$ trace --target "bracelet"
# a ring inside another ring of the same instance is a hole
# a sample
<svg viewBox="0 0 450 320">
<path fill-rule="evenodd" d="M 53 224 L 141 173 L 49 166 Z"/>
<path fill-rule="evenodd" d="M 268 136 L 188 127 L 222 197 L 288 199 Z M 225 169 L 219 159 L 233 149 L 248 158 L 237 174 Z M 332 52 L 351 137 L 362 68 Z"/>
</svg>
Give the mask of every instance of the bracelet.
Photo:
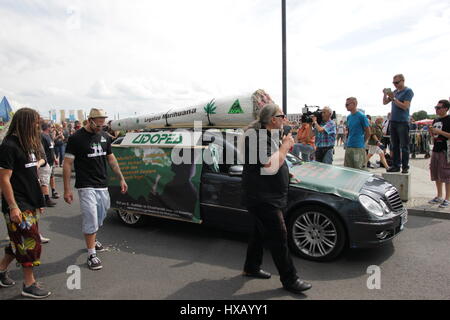
<svg viewBox="0 0 450 320">
<path fill-rule="evenodd" d="M 19 208 L 17 204 L 12 204 L 14 205 L 9 205 L 9 209 L 11 210 L 12 209 L 18 209 Z"/>
</svg>

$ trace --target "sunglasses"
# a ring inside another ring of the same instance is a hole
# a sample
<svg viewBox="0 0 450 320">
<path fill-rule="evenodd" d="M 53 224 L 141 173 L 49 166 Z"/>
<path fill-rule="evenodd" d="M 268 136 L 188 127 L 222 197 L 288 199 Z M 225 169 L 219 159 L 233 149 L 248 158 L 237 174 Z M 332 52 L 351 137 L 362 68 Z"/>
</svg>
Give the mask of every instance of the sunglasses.
<svg viewBox="0 0 450 320">
<path fill-rule="evenodd" d="M 345 106 L 347 107 L 352 104 L 352 102 L 350 103 L 346 103 Z"/>
<path fill-rule="evenodd" d="M 399 83 L 403 81 L 404 80 L 399 80 L 401 81 L 397 81 L 393 82 L 394 85 L 398 85 Z"/>
<path fill-rule="evenodd" d="M 437 110 L 446 108 L 442 106 L 435 106 L 434 108 Z"/>
<path fill-rule="evenodd" d="M 104 128 L 108 126 L 106 125 L 98 125 L 93 121 L 91 121 L 91 125 L 96 128 Z"/>
<path fill-rule="evenodd" d="M 285 119 L 286 117 L 286 115 L 284 114 L 280 114 L 282 115 L 275 115 L 274 117 Z"/>
</svg>

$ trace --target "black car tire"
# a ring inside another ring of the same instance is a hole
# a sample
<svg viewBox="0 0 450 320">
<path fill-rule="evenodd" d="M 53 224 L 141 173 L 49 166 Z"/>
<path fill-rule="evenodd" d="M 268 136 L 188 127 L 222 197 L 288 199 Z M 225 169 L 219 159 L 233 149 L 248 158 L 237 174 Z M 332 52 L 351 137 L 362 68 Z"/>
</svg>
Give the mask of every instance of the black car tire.
<svg viewBox="0 0 450 320">
<path fill-rule="evenodd" d="M 121 209 L 116 209 L 117 215 L 121 222 L 128 226 L 137 228 L 140 227 L 145 226 L 147 222 L 147 217 L 144 215 L 140 215 L 128 212 L 128 211 Z"/>
<path fill-rule="evenodd" d="M 342 252 L 345 246 L 347 236 L 342 223 L 336 215 L 330 210 L 324 207 L 316 205 L 311 205 L 299 209 L 290 215 L 287 223 L 288 239 L 290 247 L 296 255 L 308 260 L 321 262 L 330 261 L 338 257 Z"/>
</svg>

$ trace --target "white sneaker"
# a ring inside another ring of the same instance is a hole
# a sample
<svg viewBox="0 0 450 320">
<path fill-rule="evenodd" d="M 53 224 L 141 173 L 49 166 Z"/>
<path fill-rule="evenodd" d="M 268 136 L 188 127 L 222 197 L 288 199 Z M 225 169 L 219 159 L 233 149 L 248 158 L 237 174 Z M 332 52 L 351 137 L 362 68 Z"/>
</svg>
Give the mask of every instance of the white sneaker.
<svg viewBox="0 0 450 320">
<path fill-rule="evenodd" d="M 51 242 L 50 241 L 50 239 L 48 238 L 46 238 L 41 235 L 40 234 L 41 243 L 44 244 Z"/>
</svg>

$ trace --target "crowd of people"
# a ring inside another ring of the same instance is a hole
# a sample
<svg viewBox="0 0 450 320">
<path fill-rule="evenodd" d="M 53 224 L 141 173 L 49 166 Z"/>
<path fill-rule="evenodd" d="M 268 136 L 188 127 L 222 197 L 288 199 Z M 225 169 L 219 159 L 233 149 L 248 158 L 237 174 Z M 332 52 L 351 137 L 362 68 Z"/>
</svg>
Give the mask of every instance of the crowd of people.
<svg viewBox="0 0 450 320">
<path fill-rule="evenodd" d="M 429 133 L 429 125 L 417 125 L 409 111 L 411 102 L 414 95 L 413 91 L 404 85 L 405 77 L 400 74 L 393 77 L 393 83 L 396 88 L 396 91 L 383 90 L 383 104 L 391 103 L 391 111 L 386 116 L 373 119 L 358 107 L 358 99 L 350 96 L 346 101 L 345 106 L 350 113 L 342 120 L 331 119 L 332 111 L 328 106 L 322 108 L 322 118 L 321 123 L 317 123 L 317 118 L 313 116 L 313 121 L 303 121 L 294 129 L 295 144 L 293 148 L 293 153 L 306 161 L 316 161 L 329 164 L 333 164 L 334 147 L 342 146 L 346 149 L 344 165 L 348 167 L 364 170 L 376 168 L 371 160 L 374 155 L 379 156 L 378 162 L 380 166 L 385 168 L 387 172 L 397 172 L 408 173 L 410 152 L 412 148 L 409 136 L 411 132 Z M 431 157 L 428 145 L 431 141 L 431 134 L 426 135 L 425 159 Z M 412 152 L 414 158 L 416 153 Z"/>
<path fill-rule="evenodd" d="M 55 206 L 54 200 L 59 198 L 52 175 L 55 166 L 63 166 L 64 201 L 72 205 L 74 198 L 71 185 L 72 166 L 74 166 L 82 219 L 81 229 L 85 239 L 87 252 L 87 264 L 90 270 L 102 269 L 102 264 L 96 253 L 104 250 L 96 235 L 105 218 L 110 202 L 107 186 L 107 165 L 120 181 L 121 192 L 126 194 L 128 187 L 111 148 L 112 141 L 119 136 L 106 125 L 106 113 L 100 109 L 92 109 L 83 125 L 79 122 L 58 124 L 42 121 L 35 109 L 23 108 L 15 113 L 0 147 L 0 188 L 2 192 L 2 206 L 10 242 L 0 263 L 0 287 L 12 287 L 16 283 L 8 276 L 7 267 L 15 260 L 22 266 L 24 277 L 22 296 L 34 298 L 47 298 L 51 293 L 37 285 L 32 268 L 40 265 L 41 245 L 45 240 L 39 232 L 38 221 L 45 208 Z M 321 119 L 315 116 L 300 125 L 295 140 L 290 132 L 277 141 L 272 140 L 270 130 L 281 130 L 286 121 L 286 116 L 276 104 L 267 104 L 262 108 L 256 121 L 249 125 L 248 130 L 255 129 L 256 141 L 264 141 L 264 145 L 256 145 L 267 157 L 267 161 L 254 164 L 246 161 L 243 169 L 242 182 L 245 204 L 255 223 L 249 243 L 243 273 L 246 277 L 269 279 L 272 275 L 262 269 L 263 243 L 266 239 L 284 288 L 291 292 L 298 293 L 311 289 L 312 285 L 300 279 L 289 252 L 287 241 L 287 231 L 282 211 L 286 210 L 288 189 L 291 177 L 286 160 L 287 154 L 291 150 L 305 161 L 318 161 L 332 165 L 335 146 L 345 145 L 344 166 L 359 169 L 367 169 L 367 164 L 373 155 L 379 155 L 381 164 L 390 172 L 401 172 L 407 175 L 409 168 L 409 140 L 410 118 L 409 112 L 414 92 L 404 85 L 405 77 L 400 74 L 392 78 L 396 91 L 383 90 L 383 104 L 391 103 L 391 114 L 386 118 L 371 119 L 358 108 L 358 100 L 354 97 L 346 98 L 345 105 L 349 113 L 345 123 L 341 120 L 338 125 L 332 118 L 332 108 L 324 107 L 321 112 Z M 436 182 L 437 196 L 429 202 L 444 208 L 450 205 L 450 117 L 448 113 L 450 106 L 449 100 L 440 100 L 435 108 L 437 117 L 428 129 L 433 138 L 433 147 L 430 164 L 431 180 Z M 246 139 L 245 148 L 249 150 L 256 146 Z M 390 167 L 387 160 L 387 146 L 390 151 Z M 272 174 L 261 174 L 265 170 Z M 445 184 L 445 198 L 443 190 Z"/>
<path fill-rule="evenodd" d="M 115 136 L 106 125 L 106 113 L 100 109 L 92 109 L 87 120 L 82 125 L 76 121 L 72 127 L 63 122 L 61 126 L 50 122 L 43 121 L 35 110 L 28 108 L 22 108 L 15 113 L 0 147 L 0 188 L 2 192 L 2 206 L 9 237 L 9 244 L 5 249 L 4 257 L 0 262 L 0 287 L 12 287 L 16 283 L 8 276 L 7 268 L 15 259 L 22 267 L 24 277 L 22 296 L 38 299 L 47 298 L 52 293 L 36 283 L 33 268 L 41 264 L 40 258 L 42 249 L 41 244 L 50 241 L 40 234 L 38 224 L 45 207 L 52 207 L 57 204 L 50 199 L 50 187 L 52 192 L 52 198 L 57 199 L 60 195 L 56 192 L 53 174 L 54 166 L 63 166 L 64 200 L 70 205 L 74 200 L 70 181 L 74 163 L 76 178 L 75 186 L 78 190 L 82 219 L 82 228 L 88 253 L 87 264 L 91 270 L 98 270 L 102 268 L 101 260 L 97 257 L 97 253 L 105 250 L 96 237 L 97 231 L 102 225 L 110 205 L 109 195 L 107 187 L 107 164 L 119 179 L 122 193 L 126 193 L 128 188 L 117 161 L 110 147 Z"/>
</svg>

